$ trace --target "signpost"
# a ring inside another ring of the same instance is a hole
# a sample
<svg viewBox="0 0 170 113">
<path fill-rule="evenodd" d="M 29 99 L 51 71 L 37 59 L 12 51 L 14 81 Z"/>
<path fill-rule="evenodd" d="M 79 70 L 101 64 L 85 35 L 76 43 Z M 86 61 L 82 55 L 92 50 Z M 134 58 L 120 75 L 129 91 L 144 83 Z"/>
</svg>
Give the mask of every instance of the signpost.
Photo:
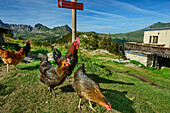
<svg viewBox="0 0 170 113">
<path fill-rule="evenodd" d="M 65 8 L 72 9 L 72 41 L 73 43 L 76 38 L 76 10 L 83 10 L 83 3 L 77 3 L 76 0 L 69 1 L 63 0 L 58 0 L 58 7 L 61 8 Z"/>
<path fill-rule="evenodd" d="M 79 3 L 70 1 L 62 0 L 58 0 L 58 7 L 61 8 L 75 9 L 78 10 L 83 10 L 83 3 Z"/>
<path fill-rule="evenodd" d="M 72 43 L 75 41 L 76 37 L 76 30 L 77 32 L 76 23 L 76 9 L 72 9 Z M 76 0 L 71 0 L 75 3 L 76 3 Z"/>
</svg>

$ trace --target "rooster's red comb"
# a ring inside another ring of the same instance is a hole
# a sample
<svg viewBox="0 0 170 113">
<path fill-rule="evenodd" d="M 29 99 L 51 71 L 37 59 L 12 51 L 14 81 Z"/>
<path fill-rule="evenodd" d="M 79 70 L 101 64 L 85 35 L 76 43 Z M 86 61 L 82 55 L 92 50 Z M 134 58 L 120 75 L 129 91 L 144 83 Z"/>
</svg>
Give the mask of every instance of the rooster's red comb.
<svg viewBox="0 0 170 113">
<path fill-rule="evenodd" d="M 28 40 L 28 43 L 31 43 L 31 40 Z"/>
<path fill-rule="evenodd" d="M 79 36 L 75 41 L 79 44 L 80 44 L 80 41 Z"/>
</svg>

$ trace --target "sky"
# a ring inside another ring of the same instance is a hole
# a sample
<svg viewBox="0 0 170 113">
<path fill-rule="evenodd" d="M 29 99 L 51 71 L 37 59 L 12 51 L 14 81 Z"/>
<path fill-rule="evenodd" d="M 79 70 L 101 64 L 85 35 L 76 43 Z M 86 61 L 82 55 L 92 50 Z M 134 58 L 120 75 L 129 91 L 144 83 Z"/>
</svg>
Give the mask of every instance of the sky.
<svg viewBox="0 0 170 113">
<path fill-rule="evenodd" d="M 98 33 L 104 33 L 108 34 L 109 33 L 113 34 L 118 33 L 125 33 L 134 31 L 142 29 L 147 27 L 155 23 L 160 22 L 166 23 L 170 22 L 170 0 L 78 0 L 77 2 L 84 4 L 84 11 L 77 10 L 77 31 L 86 32 L 90 31 L 94 31 Z M 24 24 L 33 26 L 38 23 L 40 23 L 50 28 L 66 25 L 66 24 L 72 27 L 72 9 L 58 8 L 57 0 L 0 0 L 0 18 L 4 23 L 15 24 Z"/>
</svg>

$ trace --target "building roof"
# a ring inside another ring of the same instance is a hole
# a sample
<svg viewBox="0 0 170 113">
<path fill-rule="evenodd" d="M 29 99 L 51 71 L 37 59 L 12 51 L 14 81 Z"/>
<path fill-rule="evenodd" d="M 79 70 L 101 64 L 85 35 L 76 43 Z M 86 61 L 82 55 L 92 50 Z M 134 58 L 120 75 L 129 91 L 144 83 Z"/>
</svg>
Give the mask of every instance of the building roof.
<svg viewBox="0 0 170 113">
<path fill-rule="evenodd" d="M 148 28 L 143 31 L 151 31 L 164 30 L 170 30 L 170 26 L 166 26 L 168 27 L 164 27 L 154 28 Z"/>
<path fill-rule="evenodd" d="M 12 31 L 12 29 L 8 26 L 10 25 L 3 23 L 0 19 L 0 30 L 4 31 L 2 32 L 6 31 L 4 32 L 8 31 Z"/>
<path fill-rule="evenodd" d="M 0 29 L 7 31 L 12 31 L 12 29 L 10 28 L 0 26 Z"/>
</svg>

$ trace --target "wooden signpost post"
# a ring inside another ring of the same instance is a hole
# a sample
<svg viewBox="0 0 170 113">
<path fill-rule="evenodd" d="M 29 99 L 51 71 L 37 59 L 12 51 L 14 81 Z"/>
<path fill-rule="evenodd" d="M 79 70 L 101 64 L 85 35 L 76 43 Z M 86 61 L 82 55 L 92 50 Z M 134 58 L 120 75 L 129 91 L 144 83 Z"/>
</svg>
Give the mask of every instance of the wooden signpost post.
<svg viewBox="0 0 170 113">
<path fill-rule="evenodd" d="M 76 38 L 76 10 L 83 10 L 83 3 L 77 3 L 76 0 L 67 1 L 65 0 L 58 0 L 58 7 L 61 8 L 65 8 L 72 9 L 72 41 L 73 43 Z"/>
</svg>

